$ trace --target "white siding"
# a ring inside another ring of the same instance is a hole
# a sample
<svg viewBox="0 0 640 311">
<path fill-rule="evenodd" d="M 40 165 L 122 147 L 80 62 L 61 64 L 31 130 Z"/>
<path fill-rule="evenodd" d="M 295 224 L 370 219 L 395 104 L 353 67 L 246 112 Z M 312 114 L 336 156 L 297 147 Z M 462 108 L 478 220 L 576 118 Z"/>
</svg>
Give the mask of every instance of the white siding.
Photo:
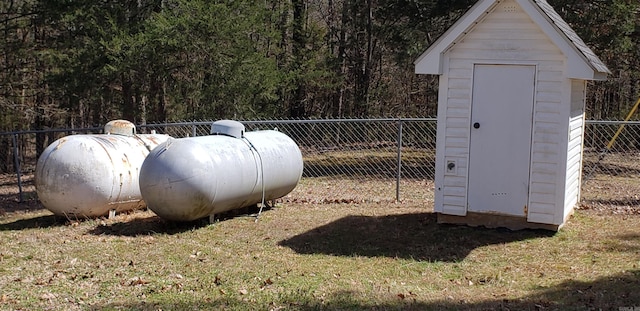
<svg viewBox="0 0 640 311">
<path fill-rule="evenodd" d="M 457 175 L 445 174 L 442 181 L 443 189 L 441 196 L 442 212 L 454 215 L 466 215 L 467 182 L 466 176 L 469 148 L 469 124 L 471 89 L 471 82 L 472 70 L 463 66 L 462 68 L 451 67 L 448 75 L 447 84 L 448 85 L 445 114 L 445 130 L 438 139 L 444 139 L 444 157 L 441 165 L 446 165 L 446 161 L 452 160 L 457 162 Z"/>
<path fill-rule="evenodd" d="M 567 163 L 566 173 L 564 211 L 562 215 L 562 219 L 557 219 L 562 222 L 571 212 L 580 199 L 580 192 L 582 168 L 582 157 L 584 134 L 584 108 L 585 100 L 586 82 L 579 80 L 572 80 L 571 85 L 571 115 L 568 132 Z"/>
<path fill-rule="evenodd" d="M 562 99 L 565 64 L 565 58 L 561 52 L 518 5 L 514 0 L 508 0 L 501 3 L 478 24 L 459 40 L 446 54 L 448 68 L 445 66 L 446 92 L 445 128 L 446 134 L 439 133 L 439 139 L 443 139 L 444 151 L 439 154 L 439 165 L 444 165 L 446 159 L 456 159 L 458 163 L 457 176 L 444 176 L 442 184 L 456 186 L 442 194 L 441 203 L 436 202 L 436 206 L 442 204 L 441 210 L 446 213 L 449 209 L 453 214 L 460 215 L 466 207 L 467 188 L 470 125 L 473 67 L 475 63 L 498 64 L 521 64 L 537 66 L 531 161 L 533 172 L 530 177 L 529 219 L 537 222 L 550 223 L 558 212 L 554 209 L 559 197 L 558 189 L 563 189 L 565 185 L 557 185 L 558 180 L 565 178 L 559 170 L 565 160 L 567 119 L 560 107 L 564 104 Z"/>
</svg>

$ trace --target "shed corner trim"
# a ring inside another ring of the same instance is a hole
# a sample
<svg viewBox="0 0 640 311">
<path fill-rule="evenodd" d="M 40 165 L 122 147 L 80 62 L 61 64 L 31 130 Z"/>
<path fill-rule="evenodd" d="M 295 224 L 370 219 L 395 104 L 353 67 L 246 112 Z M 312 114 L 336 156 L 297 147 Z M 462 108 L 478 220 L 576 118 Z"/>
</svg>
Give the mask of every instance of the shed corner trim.
<svg viewBox="0 0 640 311">
<path fill-rule="evenodd" d="M 443 53 L 434 53 L 427 54 L 423 54 L 424 57 L 421 56 L 419 59 L 414 62 L 415 68 L 415 74 L 426 74 L 441 75 L 443 72 L 443 60 L 444 56 Z"/>
</svg>

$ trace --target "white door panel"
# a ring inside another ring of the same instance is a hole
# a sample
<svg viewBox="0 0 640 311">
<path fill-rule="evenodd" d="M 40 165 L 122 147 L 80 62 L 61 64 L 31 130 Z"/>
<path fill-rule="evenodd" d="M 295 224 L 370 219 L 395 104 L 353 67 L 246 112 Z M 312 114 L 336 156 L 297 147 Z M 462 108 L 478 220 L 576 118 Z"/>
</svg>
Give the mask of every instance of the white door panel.
<svg viewBox="0 0 640 311">
<path fill-rule="evenodd" d="M 474 73 L 471 124 L 469 167 L 468 211 L 502 214 L 517 216 L 526 216 L 528 194 L 533 104 L 535 85 L 535 66 L 517 65 L 474 65 Z"/>
</svg>

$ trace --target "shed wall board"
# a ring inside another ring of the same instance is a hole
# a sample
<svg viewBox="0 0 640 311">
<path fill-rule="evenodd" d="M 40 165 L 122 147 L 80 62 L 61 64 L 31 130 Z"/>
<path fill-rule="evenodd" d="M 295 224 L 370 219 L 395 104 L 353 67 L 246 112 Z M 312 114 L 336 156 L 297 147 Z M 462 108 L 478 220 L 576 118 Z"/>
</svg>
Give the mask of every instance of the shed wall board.
<svg viewBox="0 0 640 311">
<path fill-rule="evenodd" d="M 436 154 L 435 197 L 434 212 L 443 213 L 462 216 L 466 215 L 466 178 L 456 175 L 445 175 L 445 163 L 443 154 Z M 457 79 L 456 73 L 451 77 L 449 72 L 439 76 L 438 113 L 439 116 L 446 116 L 448 105 L 465 109 L 465 100 L 448 99 L 448 84 L 450 79 Z M 455 137 L 466 137 L 463 135 L 455 135 L 455 131 L 445 131 L 450 125 L 453 129 L 461 127 L 455 125 L 461 123 L 453 118 L 444 118 L 445 122 L 437 122 L 437 131 L 436 150 L 444 150 L 447 135 Z M 468 146 L 464 147 L 449 148 L 448 153 L 451 158 L 460 160 L 460 164 L 467 159 Z M 465 171 L 465 167 L 458 167 L 457 172 Z"/>
<path fill-rule="evenodd" d="M 553 183 L 556 189 L 556 193 L 555 197 L 541 196 L 532 209 L 533 213 L 528 216 L 528 221 L 533 222 L 541 222 L 560 225 L 564 222 L 565 193 L 566 189 L 567 149 L 568 139 L 570 91 L 570 80 L 566 78 L 566 73 L 557 71 L 557 69 L 550 69 L 544 79 L 555 85 L 556 90 L 545 92 L 555 94 L 555 96 L 548 96 L 543 99 L 550 107 L 555 107 L 554 111 L 545 112 L 541 119 L 543 119 L 545 130 L 540 132 L 547 132 L 547 135 L 541 135 L 534 140 L 534 145 L 539 144 L 545 155 L 550 156 L 541 162 L 553 162 L 555 167 L 553 175 L 546 176 L 547 180 L 541 179 L 535 181 L 538 182 Z M 553 153 L 545 153 L 551 148 L 555 149 Z M 553 205 L 553 210 L 547 207 Z M 556 143 L 550 146 L 550 142 Z M 538 210 L 535 207 L 541 206 Z M 548 134 L 553 131 L 553 135 Z"/>
<path fill-rule="evenodd" d="M 571 118 L 576 117 L 583 116 L 585 108 L 586 100 L 586 86 L 587 82 L 583 80 L 571 80 Z"/>
<path fill-rule="evenodd" d="M 551 210 L 545 213 L 540 213 L 530 212 L 529 216 L 527 220 L 530 222 L 538 223 L 551 224 L 555 224 L 555 218 L 554 220 L 553 210 L 555 210 L 554 206 Z"/>
<path fill-rule="evenodd" d="M 585 119 L 584 109 L 586 98 L 586 81 L 580 80 L 571 80 L 571 85 L 569 113 L 569 118 L 567 157 L 567 167 L 565 185 L 565 192 L 564 210 L 561 219 L 556 220 L 564 222 L 580 199 L 580 194 L 582 171 L 582 165 L 584 138 L 584 117 Z"/>
</svg>

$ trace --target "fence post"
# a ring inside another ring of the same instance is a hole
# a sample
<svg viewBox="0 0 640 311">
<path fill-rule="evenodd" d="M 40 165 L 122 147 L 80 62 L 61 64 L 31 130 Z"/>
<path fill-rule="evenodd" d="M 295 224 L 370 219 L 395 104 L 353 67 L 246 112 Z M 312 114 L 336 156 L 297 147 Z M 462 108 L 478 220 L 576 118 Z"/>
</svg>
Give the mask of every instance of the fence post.
<svg viewBox="0 0 640 311">
<path fill-rule="evenodd" d="M 400 186 L 401 172 L 402 164 L 401 160 L 402 152 L 402 135 L 403 123 L 402 119 L 398 119 L 398 123 L 397 144 L 397 165 L 396 188 L 396 202 L 400 202 Z"/>
<path fill-rule="evenodd" d="M 196 137 L 197 136 L 196 133 L 197 135 L 196 129 L 196 125 L 194 124 L 192 124 L 192 137 Z"/>
<path fill-rule="evenodd" d="M 17 135 L 19 134 L 14 133 L 12 136 L 13 149 L 14 157 L 14 168 L 16 171 L 17 178 L 19 190 L 19 202 L 22 203 L 23 201 L 23 193 L 21 179 L 21 172 L 19 156 L 19 150 L 17 142 Z"/>
</svg>

